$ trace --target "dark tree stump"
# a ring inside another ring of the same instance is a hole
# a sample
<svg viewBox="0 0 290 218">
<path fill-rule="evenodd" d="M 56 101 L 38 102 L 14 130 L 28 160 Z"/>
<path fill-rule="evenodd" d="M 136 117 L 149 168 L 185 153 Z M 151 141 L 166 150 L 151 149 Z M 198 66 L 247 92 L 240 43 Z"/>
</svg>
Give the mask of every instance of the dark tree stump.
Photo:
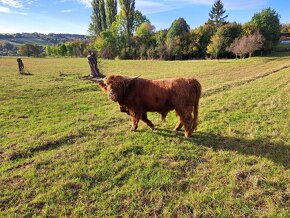
<svg viewBox="0 0 290 218">
<path fill-rule="evenodd" d="M 24 72 L 24 65 L 21 58 L 18 58 L 17 61 L 20 75 L 21 74 L 25 73 Z"/>
<path fill-rule="evenodd" d="M 95 53 L 96 52 L 90 51 L 89 50 L 89 55 L 87 56 L 89 65 L 90 65 L 91 72 L 90 76 L 93 77 L 103 77 L 103 76 L 99 71 L 97 61 L 97 57 Z"/>
</svg>

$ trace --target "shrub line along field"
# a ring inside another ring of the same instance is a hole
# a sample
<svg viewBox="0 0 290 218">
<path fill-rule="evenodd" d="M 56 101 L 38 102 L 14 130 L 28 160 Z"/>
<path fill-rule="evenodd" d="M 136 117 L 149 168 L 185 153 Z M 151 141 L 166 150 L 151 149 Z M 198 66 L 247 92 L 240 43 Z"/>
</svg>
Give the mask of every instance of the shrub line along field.
<svg viewBox="0 0 290 218">
<path fill-rule="evenodd" d="M 120 112 L 117 104 L 110 101 L 95 83 L 79 79 L 89 73 L 89 67 L 86 59 L 80 58 L 23 58 L 25 66 L 32 75 L 18 75 L 16 58 L 0 58 L 0 217 L 22 216 L 75 217 L 193 217 L 289 217 L 290 213 L 290 166 L 289 109 L 290 53 L 284 55 L 236 60 L 167 61 L 116 61 L 101 60 L 101 70 L 106 74 L 140 75 L 144 78 L 157 79 L 180 77 L 196 77 L 203 85 L 203 96 L 200 103 L 200 114 L 198 130 L 188 139 L 183 138 L 183 131 L 177 132 L 173 131 L 177 118 L 174 112 L 169 113 L 165 122 L 161 123 L 159 114 L 149 112 L 149 118 L 156 126 L 156 130 L 152 131 L 144 124 L 140 123 L 138 132 L 132 134 L 128 115 Z"/>
</svg>

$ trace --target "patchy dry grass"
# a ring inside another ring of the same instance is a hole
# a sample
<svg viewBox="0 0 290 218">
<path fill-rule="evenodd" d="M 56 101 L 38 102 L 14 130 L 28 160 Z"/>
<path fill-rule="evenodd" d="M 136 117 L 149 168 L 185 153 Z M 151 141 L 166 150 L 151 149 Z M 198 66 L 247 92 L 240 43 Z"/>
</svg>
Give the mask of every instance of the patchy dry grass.
<svg viewBox="0 0 290 218">
<path fill-rule="evenodd" d="M 160 123 L 160 117 L 153 113 L 148 116 L 158 126 L 154 132 L 141 123 L 138 133 L 128 132 L 130 126 L 128 116 L 118 111 L 118 106 L 111 102 L 107 98 L 95 84 L 78 79 L 83 75 L 87 75 L 89 71 L 86 59 L 43 59 L 23 58 L 24 64 L 33 75 L 27 76 L 17 74 L 16 58 L 0 58 L 0 217 L 23 216 L 45 216 L 148 217 L 289 217 L 290 193 L 290 172 L 289 106 L 290 56 L 280 57 L 255 58 L 243 60 L 193 61 L 168 62 L 160 61 L 102 61 L 102 69 L 107 74 L 141 75 L 145 78 L 167 78 L 181 76 L 193 76 L 199 79 L 203 85 L 204 93 L 200 108 L 200 124 L 196 133 L 189 139 L 184 139 L 181 132 L 176 133 L 172 130 L 177 119 L 173 112 L 169 114 L 165 123 Z"/>
</svg>

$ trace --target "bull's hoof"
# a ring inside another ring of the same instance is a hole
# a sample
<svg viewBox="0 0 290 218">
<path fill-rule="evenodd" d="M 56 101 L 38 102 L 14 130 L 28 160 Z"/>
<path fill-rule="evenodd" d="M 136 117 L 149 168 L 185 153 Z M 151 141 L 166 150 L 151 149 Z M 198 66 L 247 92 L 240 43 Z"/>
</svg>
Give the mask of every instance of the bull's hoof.
<svg viewBox="0 0 290 218">
<path fill-rule="evenodd" d="M 186 131 L 184 135 L 186 137 L 184 138 L 188 138 L 192 135 L 188 133 Z"/>
<path fill-rule="evenodd" d="M 137 128 L 131 128 L 130 131 L 132 132 L 136 132 L 137 130 Z"/>
</svg>

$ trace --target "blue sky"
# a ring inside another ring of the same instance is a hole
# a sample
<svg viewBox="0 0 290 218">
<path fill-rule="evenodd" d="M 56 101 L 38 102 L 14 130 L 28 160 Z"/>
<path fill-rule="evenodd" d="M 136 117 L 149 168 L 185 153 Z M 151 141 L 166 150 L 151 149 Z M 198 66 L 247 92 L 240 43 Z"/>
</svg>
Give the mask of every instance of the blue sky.
<svg viewBox="0 0 290 218">
<path fill-rule="evenodd" d="M 86 34 L 90 20 L 91 11 L 90 4 L 90 0 L 0 0 L 0 33 L 32 32 L 51 33 L 65 33 Z M 207 21 L 209 11 L 214 1 L 215 0 L 136 0 L 136 8 L 146 15 L 152 23 L 157 29 L 168 28 L 173 21 L 177 18 L 182 17 L 187 21 L 191 28 L 198 27 Z M 265 8 L 270 7 L 274 9 L 280 14 L 282 23 L 290 23 L 290 0 L 223 0 L 224 5 L 229 15 L 228 20 L 244 23 L 250 20 L 254 13 L 258 12 Z"/>
</svg>

